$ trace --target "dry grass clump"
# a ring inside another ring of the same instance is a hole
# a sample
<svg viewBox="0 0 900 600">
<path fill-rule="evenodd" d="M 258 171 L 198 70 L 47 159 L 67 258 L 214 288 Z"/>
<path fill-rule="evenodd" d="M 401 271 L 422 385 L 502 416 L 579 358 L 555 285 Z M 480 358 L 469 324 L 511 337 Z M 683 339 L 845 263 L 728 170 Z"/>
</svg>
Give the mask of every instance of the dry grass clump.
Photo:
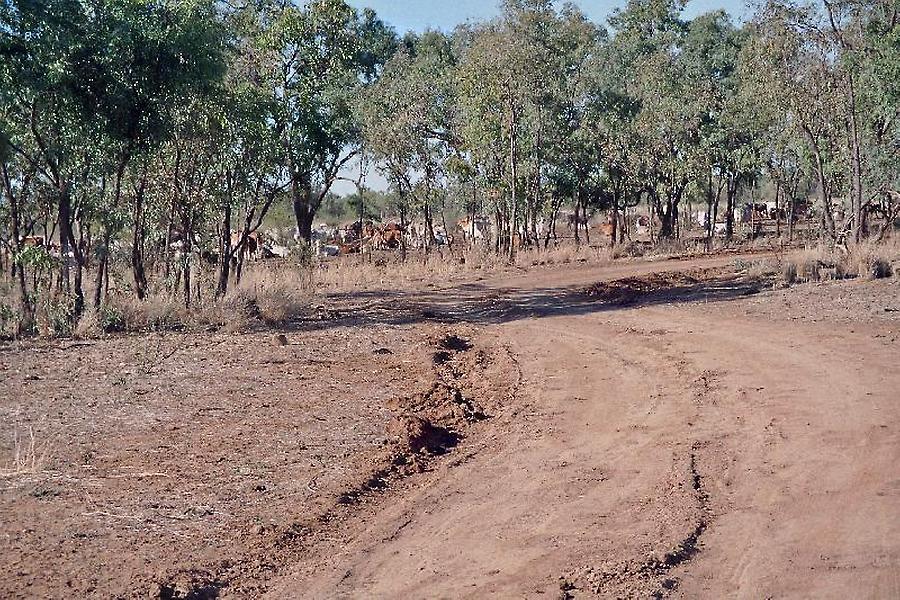
<svg viewBox="0 0 900 600">
<path fill-rule="evenodd" d="M 517 262 L 518 266 L 566 264 L 577 262 L 588 262 L 594 264 L 608 264 L 614 257 L 613 250 L 607 246 L 579 245 L 566 244 L 544 250 L 529 250 L 517 256 Z"/>
<path fill-rule="evenodd" d="M 877 279 L 891 277 L 894 273 L 896 264 L 900 265 L 900 240 L 889 240 L 888 242 L 882 243 L 867 242 L 859 244 L 851 248 L 847 256 L 848 270 L 861 278 Z"/>
<path fill-rule="evenodd" d="M 207 308 L 208 315 L 237 316 L 247 321 L 258 319 L 268 324 L 276 324 L 289 321 L 306 312 L 311 302 L 311 283 L 309 270 L 301 268 L 285 268 L 276 269 L 260 268 L 246 271 L 240 283 L 229 291 L 223 300 Z"/>
<path fill-rule="evenodd" d="M 624 244 L 619 244 L 609 251 L 612 259 L 627 258 L 639 258 L 648 254 L 650 244 L 636 241 L 631 241 Z"/>
<path fill-rule="evenodd" d="M 49 440 L 37 442 L 33 426 L 29 426 L 27 436 L 21 434 L 17 423 L 13 429 L 13 456 L 11 461 L 7 462 L 5 466 L 0 467 L 0 479 L 5 479 L 23 475 L 32 475 L 37 474 L 44 470 L 49 461 L 52 446 Z"/>
<path fill-rule="evenodd" d="M 843 258 L 838 251 L 822 246 L 818 246 L 798 251 L 784 257 L 782 264 L 782 278 L 786 284 L 792 284 L 845 278 L 846 274 Z"/>
<path fill-rule="evenodd" d="M 781 263 L 778 259 L 771 258 L 756 261 L 746 262 L 741 260 L 735 261 L 736 268 L 746 270 L 747 276 L 753 279 L 765 279 L 773 277 L 783 270 Z"/>
<path fill-rule="evenodd" d="M 399 252 L 377 253 L 372 257 L 352 256 L 321 263 L 313 273 L 314 284 L 317 289 L 333 292 L 350 292 L 358 290 L 395 289 L 408 289 L 426 283 L 439 285 L 468 274 L 479 272 L 501 272 L 512 269 L 543 265 L 564 264 L 575 262 L 607 262 L 610 258 L 608 249 L 586 246 L 562 245 L 556 248 L 544 250 L 532 249 L 518 251 L 512 264 L 507 255 L 499 255 L 487 248 L 468 248 L 460 252 L 452 253 L 446 248 L 435 250 L 427 255 L 410 252 L 405 262 L 401 262 Z"/>
<path fill-rule="evenodd" d="M 428 257 L 412 256 L 405 262 L 400 262 L 396 257 L 380 257 L 369 260 L 363 257 L 348 257 L 322 265 L 314 272 L 315 286 L 323 291 L 340 292 L 351 292 L 357 290 L 388 289 L 406 289 L 428 282 L 438 283 L 449 281 L 463 273 L 474 269 L 461 259 L 452 257 L 449 253 L 443 256 L 435 254 Z"/>
<path fill-rule="evenodd" d="M 348 256 L 337 260 L 320 263 L 311 273 L 316 288 L 328 292 L 351 292 L 357 290 L 386 289 L 405 289 L 424 282 L 435 282 L 446 281 L 467 270 L 468 259 L 455 258 L 448 252 L 440 253 L 436 252 L 427 256 L 409 254 L 407 262 L 401 262 L 397 253 L 383 254 L 379 253 L 374 256 Z"/>
<path fill-rule="evenodd" d="M 143 300 L 124 295 L 113 295 L 99 311 L 89 311 L 79 320 L 74 333 L 81 337 L 95 337 L 104 333 L 123 331 L 171 331 L 223 327 L 230 331 L 240 331 L 259 321 L 269 324 L 276 324 L 288 321 L 303 312 L 310 305 L 309 278 L 306 269 L 261 267 L 245 270 L 241 283 L 231 287 L 225 297 L 217 300 L 212 297 L 212 290 L 205 290 L 205 295 L 186 308 L 181 297 L 165 290 L 155 291 Z"/>
<path fill-rule="evenodd" d="M 884 243 L 864 242 L 851 246 L 847 249 L 818 246 L 805 249 L 791 254 L 782 260 L 782 279 L 787 284 L 850 278 L 867 278 L 874 279 L 892 276 L 895 270 L 894 265 L 900 261 L 900 246 L 895 240 Z"/>
<path fill-rule="evenodd" d="M 184 329 L 190 323 L 190 312 L 180 300 L 176 299 L 165 293 L 155 293 L 142 301 L 130 296 L 115 296 L 110 299 L 106 307 L 107 319 L 101 321 L 105 331 L 159 331 Z"/>
<path fill-rule="evenodd" d="M 73 332 L 73 336 L 80 339 L 90 339 L 102 336 L 105 332 L 98 316 L 97 311 L 93 309 L 89 309 L 83 313 L 76 324 Z"/>
</svg>

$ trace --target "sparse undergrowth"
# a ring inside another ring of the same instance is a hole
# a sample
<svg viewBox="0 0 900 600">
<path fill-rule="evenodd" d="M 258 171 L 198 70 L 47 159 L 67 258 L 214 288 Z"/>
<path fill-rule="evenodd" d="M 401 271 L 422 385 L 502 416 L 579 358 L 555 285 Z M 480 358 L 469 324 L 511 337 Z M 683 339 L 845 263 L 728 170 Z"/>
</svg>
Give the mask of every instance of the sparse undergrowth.
<svg viewBox="0 0 900 600">
<path fill-rule="evenodd" d="M 440 285 L 468 276 L 544 266 L 577 263 L 607 264 L 611 259 L 609 249 L 585 245 L 580 246 L 562 245 L 554 249 L 520 251 L 513 262 L 487 249 L 473 248 L 462 254 L 454 254 L 445 249 L 425 255 L 411 254 L 405 262 L 401 261 L 398 252 L 380 253 L 373 256 L 351 256 L 307 266 L 280 261 L 252 263 L 247 266 L 239 283 L 232 286 L 222 299 L 213 298 L 211 275 L 203 274 L 202 294 L 195 295 L 190 307 L 185 306 L 181 292 L 161 285 L 151 291 L 145 299 L 137 300 L 125 283 L 113 290 L 101 309 L 88 308 L 77 321 L 72 319 L 73 302 L 63 297 L 38 303 L 35 327 L 23 335 L 33 334 L 43 337 L 62 337 L 95 338 L 109 333 L 219 329 L 241 331 L 260 326 L 279 326 L 319 311 L 317 305 L 322 304 L 326 294 L 384 290 L 411 290 L 427 285 Z M 11 303 L 0 303 L 0 337 L 12 338 L 22 334 L 17 325 L 20 315 Z"/>
<path fill-rule="evenodd" d="M 749 276 L 760 279 L 772 279 L 777 283 L 788 286 L 802 283 L 861 278 L 866 279 L 879 279 L 893 276 L 900 267 L 900 243 L 891 241 L 882 244 L 862 243 L 848 249 L 819 246 L 808 248 L 779 257 L 746 263 L 739 261 L 737 266 L 746 269 Z"/>
<path fill-rule="evenodd" d="M 99 310 L 89 309 L 76 321 L 72 320 L 73 302 L 43 300 L 37 303 L 32 333 L 44 337 L 67 337 L 92 338 L 115 332 L 137 332 L 223 329 L 227 331 L 244 331 L 255 327 L 283 325 L 318 311 L 327 294 L 385 290 L 411 290 L 423 286 L 438 286 L 475 275 L 577 263 L 605 265 L 616 259 L 660 257 L 685 254 L 691 250 L 682 244 L 664 248 L 633 243 L 615 248 L 565 245 L 545 250 L 520 251 L 513 262 L 486 249 L 471 249 L 463 254 L 452 254 L 447 249 L 427 255 L 412 255 L 402 263 L 397 253 L 347 257 L 307 267 L 280 262 L 264 262 L 248 265 L 241 280 L 222 299 L 215 299 L 207 277 L 201 295 L 186 308 L 180 294 L 161 287 L 142 300 L 136 300 L 126 287 L 112 292 L 108 300 Z M 900 242 L 890 240 L 884 243 L 862 243 L 846 250 L 818 246 L 763 260 L 735 263 L 752 278 L 770 280 L 782 285 L 853 278 L 880 278 L 892 276 L 900 266 Z M 17 323 L 21 315 L 12 302 L 0 302 L 0 336 L 10 338 L 23 334 Z"/>
</svg>

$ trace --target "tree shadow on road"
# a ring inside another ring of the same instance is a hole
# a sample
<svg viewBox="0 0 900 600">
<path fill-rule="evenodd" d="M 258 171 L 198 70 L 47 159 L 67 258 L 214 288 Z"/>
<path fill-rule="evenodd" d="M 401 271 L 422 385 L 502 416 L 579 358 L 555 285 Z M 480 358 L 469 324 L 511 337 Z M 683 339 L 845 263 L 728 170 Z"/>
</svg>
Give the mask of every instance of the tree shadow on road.
<svg viewBox="0 0 900 600">
<path fill-rule="evenodd" d="M 730 301 L 758 293 L 766 283 L 759 279 L 721 273 L 708 278 L 676 277 L 657 278 L 653 275 L 643 278 L 628 278 L 586 286 L 524 288 L 518 287 L 497 288 L 481 283 L 471 283 L 440 291 L 431 290 L 410 292 L 393 291 L 353 293 L 329 296 L 332 317 L 324 320 L 296 321 L 291 328 L 299 331 L 320 330 L 335 327 L 362 327 L 380 325 L 411 325 L 425 322 L 440 323 L 467 323 L 479 325 L 499 324 L 525 319 L 537 319 L 561 316 L 576 316 L 649 306 Z"/>
</svg>

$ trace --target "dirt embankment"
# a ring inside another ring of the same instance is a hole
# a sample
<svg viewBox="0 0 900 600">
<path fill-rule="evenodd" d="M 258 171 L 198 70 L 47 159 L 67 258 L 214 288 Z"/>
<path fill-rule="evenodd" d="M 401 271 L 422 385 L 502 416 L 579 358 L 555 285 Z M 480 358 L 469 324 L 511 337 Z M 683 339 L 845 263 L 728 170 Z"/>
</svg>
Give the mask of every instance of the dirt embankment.
<svg viewBox="0 0 900 600">
<path fill-rule="evenodd" d="M 302 559 L 305 547 L 330 538 L 347 516 L 375 507 L 383 491 L 452 452 L 478 423 L 499 411 L 515 384 L 505 350 L 468 329 L 380 327 L 359 331 L 347 329 L 289 335 L 118 337 L 103 341 L 5 346 L 0 353 L 0 365 L 5 383 L 0 399 L 3 415 L 2 456 L 22 459 L 4 466 L 0 499 L 3 515 L 0 589 L 4 597 L 213 597 L 217 595 L 257 596 L 283 566 Z"/>
</svg>

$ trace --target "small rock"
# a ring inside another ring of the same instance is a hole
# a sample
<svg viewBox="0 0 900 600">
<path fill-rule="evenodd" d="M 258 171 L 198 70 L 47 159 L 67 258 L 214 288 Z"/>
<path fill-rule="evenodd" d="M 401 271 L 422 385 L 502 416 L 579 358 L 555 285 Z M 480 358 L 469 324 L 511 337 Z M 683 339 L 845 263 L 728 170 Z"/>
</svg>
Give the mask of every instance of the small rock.
<svg viewBox="0 0 900 600">
<path fill-rule="evenodd" d="M 274 337 L 273 341 L 274 345 L 280 346 L 284 346 L 288 345 L 288 340 L 285 334 L 279 334 Z"/>
</svg>

